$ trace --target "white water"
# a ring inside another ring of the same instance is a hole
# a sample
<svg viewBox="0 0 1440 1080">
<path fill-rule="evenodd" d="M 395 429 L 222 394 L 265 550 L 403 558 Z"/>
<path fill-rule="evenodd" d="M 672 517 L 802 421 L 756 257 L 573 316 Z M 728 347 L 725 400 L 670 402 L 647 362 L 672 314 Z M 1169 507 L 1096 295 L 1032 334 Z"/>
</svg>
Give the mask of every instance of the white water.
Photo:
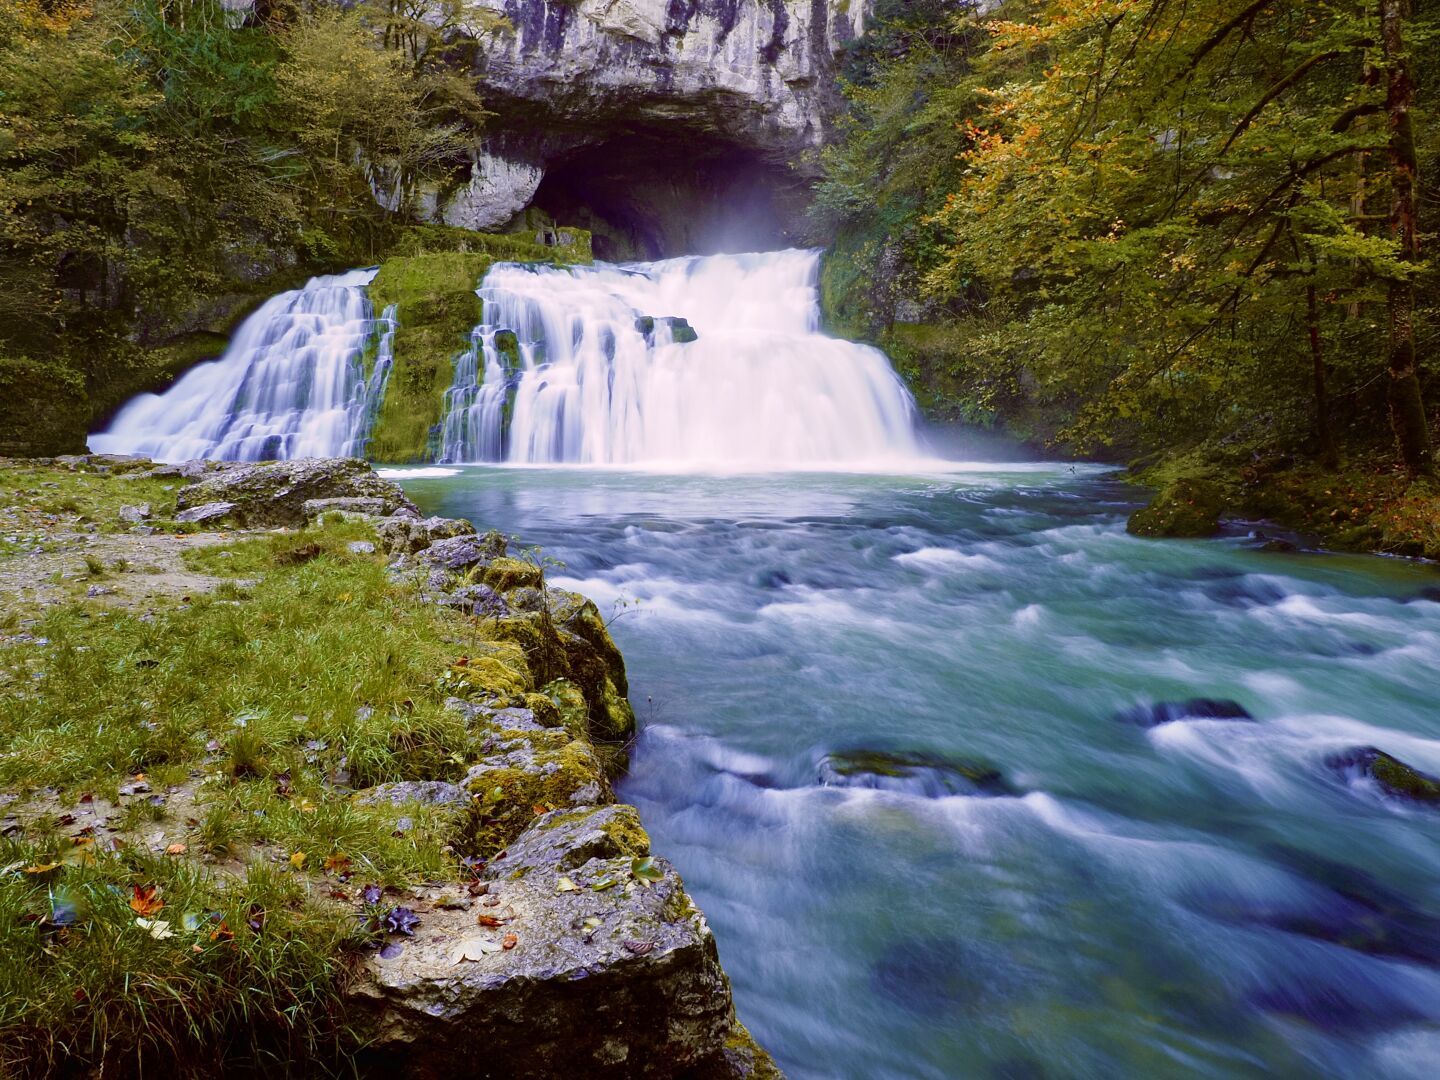
<svg viewBox="0 0 1440 1080">
<path fill-rule="evenodd" d="M 480 287 L 484 315 L 448 395 L 440 461 L 605 464 L 713 464 L 772 468 L 894 460 L 916 456 L 912 400 L 881 351 L 821 334 L 817 287 L 819 252 L 794 250 L 773 253 L 682 258 L 647 264 L 560 268 L 500 264 L 489 271 Z M 684 317 L 700 336 L 695 342 L 675 343 L 662 317 Z M 518 367 L 507 360 L 495 339 L 504 330 L 514 331 L 521 345 Z M 649 337 L 636 324 L 641 315 L 658 319 Z"/>
<path fill-rule="evenodd" d="M 162 462 L 191 459 L 260 460 L 320 456 L 360 456 L 383 394 L 393 355 L 394 311 L 390 308 L 377 324 L 365 288 L 377 272 L 370 269 L 314 278 L 302 288 L 272 297 L 243 323 L 223 357 L 190 370 L 162 395 L 144 394 L 127 404 L 105 432 L 90 436 L 90 448 L 97 452 L 144 454 Z M 378 328 L 381 334 L 375 367 L 367 381 L 363 360 L 364 347 Z"/>
</svg>

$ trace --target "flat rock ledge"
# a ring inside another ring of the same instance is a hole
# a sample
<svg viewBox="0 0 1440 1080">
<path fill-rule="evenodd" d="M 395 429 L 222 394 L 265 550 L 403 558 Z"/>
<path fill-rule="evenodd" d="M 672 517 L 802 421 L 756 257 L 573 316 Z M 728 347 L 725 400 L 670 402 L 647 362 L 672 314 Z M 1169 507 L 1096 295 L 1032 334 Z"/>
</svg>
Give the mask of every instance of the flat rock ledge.
<svg viewBox="0 0 1440 1080">
<path fill-rule="evenodd" d="M 367 1076 L 439 1077 L 766 1078 L 783 1075 L 737 1019 L 713 934 L 672 865 L 652 853 L 636 809 L 614 802 L 611 772 L 625 762 L 622 747 L 635 733 L 624 663 L 595 605 L 583 596 L 546 586 L 540 566 L 509 554 L 506 538 L 459 519 L 423 518 L 399 486 L 376 475 L 366 463 L 345 458 L 249 464 L 189 462 L 162 466 L 119 458 L 104 467 L 178 478 L 178 516 L 246 527 L 297 527 L 332 514 L 371 522 L 395 578 L 411 582 L 426 601 L 484 617 L 489 633 L 451 674 L 458 691 L 449 703 L 480 738 L 485 751 L 458 783 L 431 779 L 381 785 L 355 793 L 355 798 L 448 813 L 457 851 L 470 853 L 478 873 L 470 885 L 427 886 L 414 891 L 424 919 L 414 937 L 393 948 L 363 954 L 347 991 L 364 1047 L 356 1066 Z"/>
</svg>

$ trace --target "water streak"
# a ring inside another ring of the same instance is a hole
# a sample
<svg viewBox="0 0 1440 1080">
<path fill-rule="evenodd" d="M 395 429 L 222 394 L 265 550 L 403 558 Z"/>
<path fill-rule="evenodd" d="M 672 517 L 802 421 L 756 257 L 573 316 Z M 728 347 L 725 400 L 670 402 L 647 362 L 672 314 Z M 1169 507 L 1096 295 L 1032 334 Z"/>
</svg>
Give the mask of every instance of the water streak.
<svg viewBox="0 0 1440 1080">
<path fill-rule="evenodd" d="M 381 400 L 393 361 L 394 307 L 377 320 L 364 290 L 377 271 L 369 269 L 311 279 L 303 288 L 273 296 L 243 323 L 223 357 L 190 370 L 163 394 L 143 394 L 126 405 L 105 432 L 91 436 L 90 447 L 97 452 L 136 453 L 167 461 L 201 458 L 249 461 L 317 456 L 361 456 Z M 367 377 L 364 360 L 365 346 L 380 331 L 375 366 Z"/>
<path fill-rule="evenodd" d="M 794 250 L 769 253 L 680 258 L 655 263 L 562 268 L 502 264 L 490 269 L 479 290 L 485 311 L 448 393 L 441 460 L 644 465 L 682 463 L 774 467 L 871 462 L 915 457 L 913 402 L 883 354 L 874 348 L 828 337 L 821 332 L 817 286 L 819 252 Z M 675 331 L 674 317 L 688 321 L 699 339 Z"/>
</svg>

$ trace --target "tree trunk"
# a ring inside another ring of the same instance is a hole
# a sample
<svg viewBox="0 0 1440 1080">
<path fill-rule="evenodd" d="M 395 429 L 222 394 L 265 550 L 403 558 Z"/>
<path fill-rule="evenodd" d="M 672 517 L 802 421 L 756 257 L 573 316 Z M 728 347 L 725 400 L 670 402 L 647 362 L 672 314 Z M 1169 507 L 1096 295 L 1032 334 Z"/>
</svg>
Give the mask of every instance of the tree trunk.
<svg viewBox="0 0 1440 1080">
<path fill-rule="evenodd" d="M 1322 467 L 1329 469 L 1338 468 L 1339 458 L 1330 421 L 1326 376 L 1320 334 L 1316 286 L 1313 281 L 1307 287 L 1307 320 L 1312 359 L 1316 425 Z"/>
<path fill-rule="evenodd" d="M 1398 243 L 1400 259 L 1408 264 L 1418 262 L 1415 189 L 1418 170 L 1410 110 L 1415 96 L 1404 46 L 1403 22 L 1408 0 L 1379 0 L 1382 51 L 1386 70 L 1386 98 L 1392 195 L 1390 213 L 1390 234 Z M 1414 336 L 1414 284 L 1409 278 L 1393 277 L 1389 284 L 1388 297 L 1389 327 L 1389 401 L 1391 420 L 1402 462 L 1412 473 L 1427 472 L 1431 468 L 1432 449 L 1418 375 Z"/>
</svg>

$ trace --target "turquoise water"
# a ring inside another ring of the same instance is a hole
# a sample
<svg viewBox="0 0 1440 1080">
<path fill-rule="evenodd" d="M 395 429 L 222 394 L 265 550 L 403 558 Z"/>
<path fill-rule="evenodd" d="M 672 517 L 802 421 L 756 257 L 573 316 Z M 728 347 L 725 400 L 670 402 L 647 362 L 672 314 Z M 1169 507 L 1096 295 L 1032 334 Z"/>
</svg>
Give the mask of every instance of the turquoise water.
<svg viewBox="0 0 1440 1080">
<path fill-rule="evenodd" d="M 1263 552 L 1242 535 L 1206 542 L 1145 542 L 1122 531 L 1135 494 L 1096 471 L 1012 464 L 908 476 L 807 473 L 710 476 L 576 470 L 475 468 L 403 481 L 422 507 L 516 534 L 567 564 L 552 577 L 597 599 L 626 655 L 642 731 L 621 796 L 639 806 L 658 850 L 676 863 L 714 927 L 742 1017 L 793 1077 L 1435 1076 L 1440 1051 L 1440 813 L 1398 802 L 1326 765 L 1326 755 L 1368 745 L 1440 774 L 1440 604 L 1417 597 L 1440 582 L 1434 568 L 1375 558 Z M 858 749 L 920 754 L 934 768 L 857 787 L 819 784 L 829 754 Z M 1121 714 L 1196 697 L 1233 701 L 1255 717 L 1138 725 Z M 958 760 L 992 765 L 1004 780 L 974 788 L 944 767 Z"/>
</svg>

